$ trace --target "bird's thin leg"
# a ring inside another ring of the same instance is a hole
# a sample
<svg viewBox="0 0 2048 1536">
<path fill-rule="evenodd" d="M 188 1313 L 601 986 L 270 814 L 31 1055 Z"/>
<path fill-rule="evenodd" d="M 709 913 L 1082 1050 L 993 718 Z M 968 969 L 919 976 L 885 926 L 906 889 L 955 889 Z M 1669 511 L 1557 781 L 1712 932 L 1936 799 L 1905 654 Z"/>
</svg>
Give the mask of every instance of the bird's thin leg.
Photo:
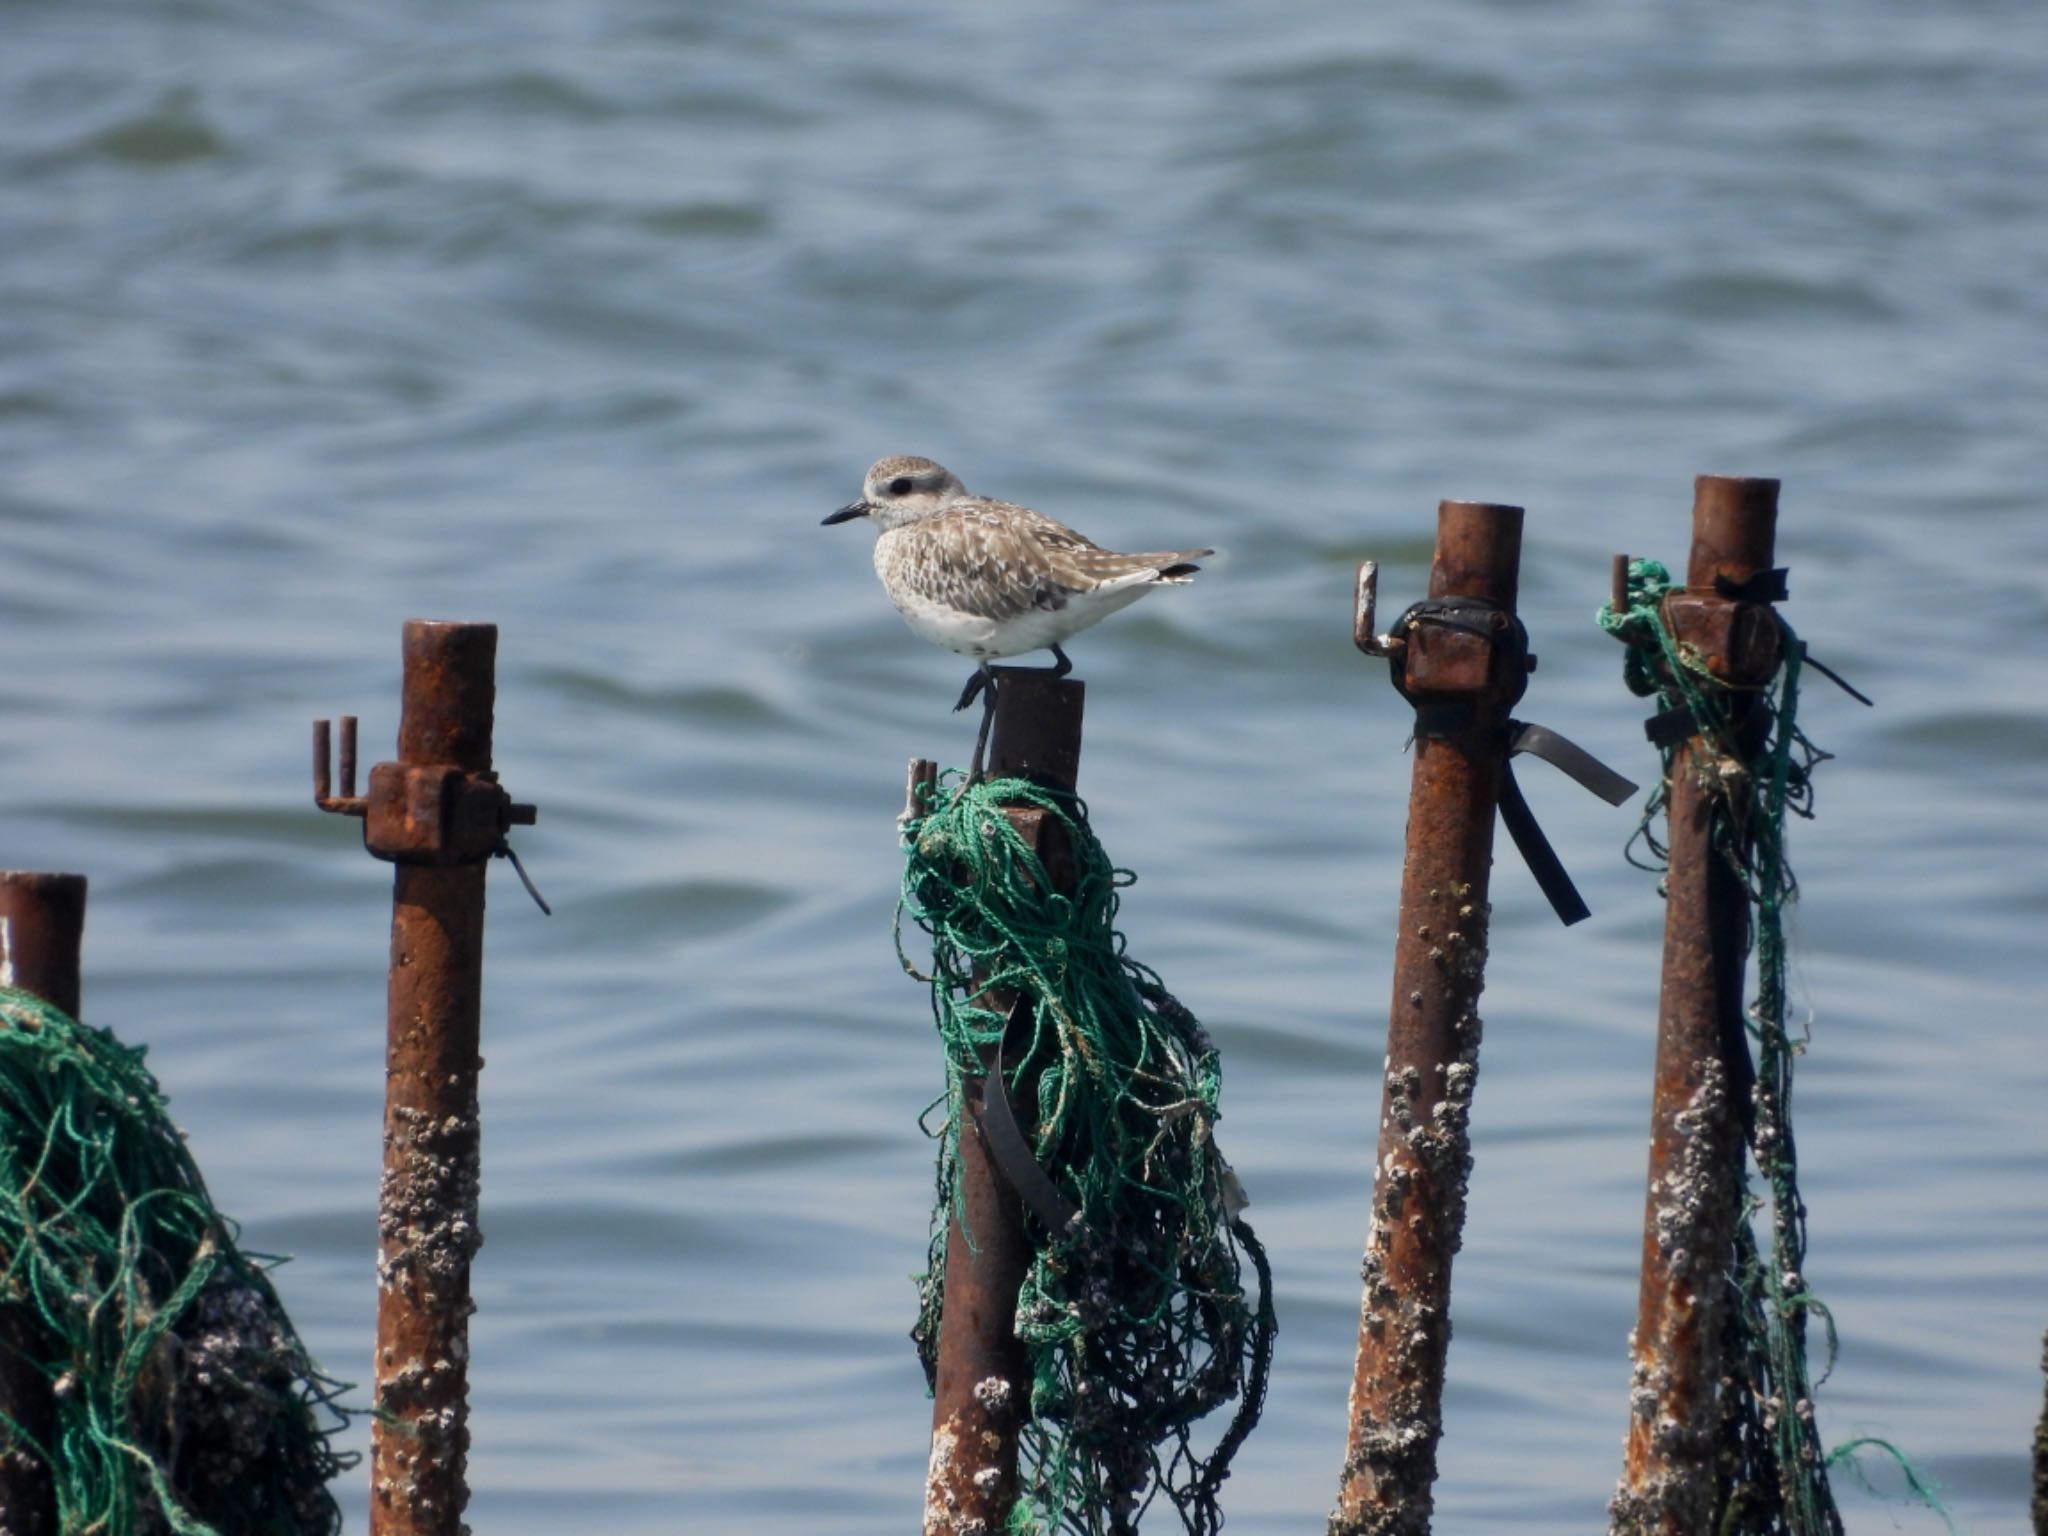
<svg viewBox="0 0 2048 1536">
<path fill-rule="evenodd" d="M 998 685 L 993 669 L 985 669 L 976 676 L 984 679 L 980 689 L 984 700 L 984 708 L 970 765 L 967 783 L 972 786 L 983 781 L 985 757 L 997 703 Z"/>
<path fill-rule="evenodd" d="M 983 661 L 975 673 L 971 675 L 954 707 L 955 712 L 965 711 L 984 690 L 992 690 L 995 681 L 994 671 L 987 662 Z"/>
</svg>

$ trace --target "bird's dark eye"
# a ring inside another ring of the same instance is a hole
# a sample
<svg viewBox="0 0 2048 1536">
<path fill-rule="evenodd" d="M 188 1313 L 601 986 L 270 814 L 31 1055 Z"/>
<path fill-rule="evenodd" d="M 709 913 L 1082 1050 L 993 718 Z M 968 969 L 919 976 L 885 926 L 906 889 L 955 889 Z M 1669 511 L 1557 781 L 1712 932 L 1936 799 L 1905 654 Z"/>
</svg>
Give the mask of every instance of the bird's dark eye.
<svg viewBox="0 0 2048 1536">
<path fill-rule="evenodd" d="M 908 477 L 899 476 L 891 480 L 886 488 L 892 496 L 903 496 L 909 494 L 913 488 L 913 481 Z"/>
</svg>

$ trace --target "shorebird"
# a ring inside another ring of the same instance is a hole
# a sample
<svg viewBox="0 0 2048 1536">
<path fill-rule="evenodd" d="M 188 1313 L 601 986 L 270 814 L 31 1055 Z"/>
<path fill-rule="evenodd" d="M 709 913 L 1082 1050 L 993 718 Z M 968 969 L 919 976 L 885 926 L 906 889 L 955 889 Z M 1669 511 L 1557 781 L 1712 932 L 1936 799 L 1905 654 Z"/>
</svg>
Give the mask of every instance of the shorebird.
<svg viewBox="0 0 2048 1536">
<path fill-rule="evenodd" d="M 1160 585 L 1185 585 L 1199 568 L 1191 562 L 1214 553 L 1209 548 L 1127 554 L 1105 550 L 1071 529 L 1029 507 L 970 494 L 956 475 L 928 458 L 892 455 L 868 469 L 861 496 L 823 519 L 825 526 L 865 517 L 878 527 L 874 564 L 889 599 L 915 633 L 934 644 L 978 661 L 954 709 L 963 711 L 981 695 L 986 703 L 969 778 L 979 779 L 1000 672 L 991 661 L 1047 648 L 1055 659 L 1049 675 L 1064 676 L 1072 669 L 1062 643 Z"/>
</svg>

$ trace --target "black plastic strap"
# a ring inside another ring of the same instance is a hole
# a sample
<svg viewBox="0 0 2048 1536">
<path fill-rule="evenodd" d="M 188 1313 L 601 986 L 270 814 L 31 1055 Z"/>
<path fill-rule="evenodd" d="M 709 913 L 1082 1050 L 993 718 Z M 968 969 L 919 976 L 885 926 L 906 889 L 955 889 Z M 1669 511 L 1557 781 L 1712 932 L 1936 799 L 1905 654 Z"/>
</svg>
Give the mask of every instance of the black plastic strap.
<svg viewBox="0 0 2048 1536">
<path fill-rule="evenodd" d="M 1716 594 L 1729 600 L 1765 603 L 1785 602 L 1789 597 L 1788 584 L 1789 568 L 1771 568 L 1753 573 L 1750 577 L 1739 583 L 1724 575 L 1716 574 L 1713 585 Z"/>
<path fill-rule="evenodd" d="M 507 839 L 501 837 L 499 842 L 486 857 L 502 857 L 508 859 L 525 889 L 544 915 L 552 915 L 552 908 L 543 898 Z"/>
<path fill-rule="evenodd" d="M 1562 735 L 1544 726 L 1509 720 L 1509 751 L 1511 755 L 1525 753 L 1541 758 L 1611 805 L 1620 806 L 1636 793 L 1640 786 L 1616 772 Z"/>
<path fill-rule="evenodd" d="M 1564 925 L 1572 926 L 1590 916 L 1590 910 L 1583 901 L 1520 791 L 1510 763 L 1503 764 L 1499 801 L 1500 815 L 1532 875 Z"/>
<path fill-rule="evenodd" d="M 1620 805 L 1636 792 L 1638 786 L 1606 766 L 1586 751 L 1547 727 L 1511 720 L 1507 723 L 1509 756 L 1503 765 L 1499 804 L 1502 819 L 1530 871 L 1562 922 L 1569 927 L 1591 915 L 1523 796 L 1513 771 L 1512 757 L 1524 753 L 1541 758 L 1610 804 Z"/>
<path fill-rule="evenodd" d="M 999 1040 L 982 1092 L 980 1128 L 988 1151 L 999 1172 L 1023 1201 L 1055 1235 L 1064 1234 L 1081 1210 L 1051 1179 L 1037 1161 L 1016 1120 L 1006 1089 L 1003 1042 Z"/>
</svg>

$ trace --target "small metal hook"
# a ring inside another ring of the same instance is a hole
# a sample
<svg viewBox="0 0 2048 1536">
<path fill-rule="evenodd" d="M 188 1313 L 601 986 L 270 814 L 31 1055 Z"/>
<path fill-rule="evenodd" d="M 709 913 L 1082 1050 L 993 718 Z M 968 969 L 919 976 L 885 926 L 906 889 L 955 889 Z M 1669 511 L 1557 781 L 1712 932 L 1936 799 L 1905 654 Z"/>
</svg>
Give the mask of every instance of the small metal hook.
<svg viewBox="0 0 2048 1536">
<path fill-rule="evenodd" d="M 1406 639 L 1397 635 L 1375 633 L 1378 563 L 1373 560 L 1365 560 L 1357 567 L 1354 606 L 1354 642 L 1359 650 L 1370 656 L 1389 657 L 1400 655 L 1406 648 Z"/>
</svg>

